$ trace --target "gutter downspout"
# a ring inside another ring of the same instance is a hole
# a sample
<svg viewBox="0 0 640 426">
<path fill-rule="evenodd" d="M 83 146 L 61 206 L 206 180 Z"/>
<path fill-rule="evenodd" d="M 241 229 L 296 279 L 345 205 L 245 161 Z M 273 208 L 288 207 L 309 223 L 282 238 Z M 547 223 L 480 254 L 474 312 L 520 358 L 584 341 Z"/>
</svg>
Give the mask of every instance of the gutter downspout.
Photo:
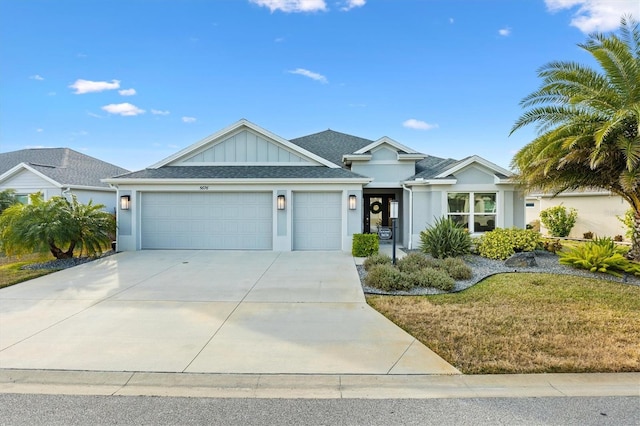
<svg viewBox="0 0 640 426">
<path fill-rule="evenodd" d="M 407 187 L 403 182 L 402 187 L 403 189 L 409 192 L 409 233 L 408 250 L 414 249 L 413 248 L 412 238 L 413 232 L 413 190 L 409 187 Z"/>
</svg>

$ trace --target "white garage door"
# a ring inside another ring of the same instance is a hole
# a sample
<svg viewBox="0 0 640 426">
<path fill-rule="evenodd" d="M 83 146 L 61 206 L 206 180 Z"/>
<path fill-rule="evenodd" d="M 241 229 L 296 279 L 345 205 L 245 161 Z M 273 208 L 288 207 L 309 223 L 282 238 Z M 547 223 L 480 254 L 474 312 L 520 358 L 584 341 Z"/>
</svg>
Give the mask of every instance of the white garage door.
<svg viewBox="0 0 640 426">
<path fill-rule="evenodd" d="M 272 217 L 272 193 L 150 193 L 142 193 L 141 224 L 141 244 L 144 249 L 272 249 L 273 222 Z"/>
<path fill-rule="evenodd" d="M 341 202 L 342 194 L 338 192 L 294 192 L 293 197 L 293 250 L 340 250 L 342 245 Z"/>
</svg>

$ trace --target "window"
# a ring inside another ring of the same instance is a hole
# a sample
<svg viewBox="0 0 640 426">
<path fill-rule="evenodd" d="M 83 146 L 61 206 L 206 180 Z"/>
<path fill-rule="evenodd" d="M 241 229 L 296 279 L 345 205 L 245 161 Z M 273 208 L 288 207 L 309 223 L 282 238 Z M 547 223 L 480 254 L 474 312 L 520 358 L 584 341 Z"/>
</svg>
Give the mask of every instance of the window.
<svg viewBox="0 0 640 426">
<path fill-rule="evenodd" d="M 447 193 L 447 215 L 455 222 L 466 228 L 473 233 L 490 231 L 495 229 L 496 219 L 496 193 L 472 192 Z"/>
<path fill-rule="evenodd" d="M 15 197 L 16 200 L 20 203 L 25 205 L 29 204 L 29 195 L 27 194 L 16 194 Z"/>
</svg>

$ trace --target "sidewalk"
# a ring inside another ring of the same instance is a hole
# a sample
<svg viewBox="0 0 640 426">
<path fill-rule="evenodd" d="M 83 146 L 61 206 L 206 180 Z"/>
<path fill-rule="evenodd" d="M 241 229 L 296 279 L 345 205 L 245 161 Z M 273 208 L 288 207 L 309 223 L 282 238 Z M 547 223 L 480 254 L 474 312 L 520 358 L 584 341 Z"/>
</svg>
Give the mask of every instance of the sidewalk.
<svg viewBox="0 0 640 426">
<path fill-rule="evenodd" d="M 0 393 L 148 396 L 239 398 L 370 399 L 480 398 L 507 397 L 635 396 L 640 397 L 640 373 L 544 374 L 518 375 L 295 375 L 156 373 L 68 371 L 0 369 Z"/>
</svg>

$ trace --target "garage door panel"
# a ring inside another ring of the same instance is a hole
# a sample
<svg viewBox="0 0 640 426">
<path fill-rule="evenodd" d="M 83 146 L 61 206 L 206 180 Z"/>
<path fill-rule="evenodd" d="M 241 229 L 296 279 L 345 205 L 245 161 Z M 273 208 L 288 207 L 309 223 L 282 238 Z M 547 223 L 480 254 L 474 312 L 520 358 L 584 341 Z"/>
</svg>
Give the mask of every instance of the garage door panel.
<svg viewBox="0 0 640 426">
<path fill-rule="evenodd" d="M 342 245 L 342 221 L 341 208 L 342 194 L 338 192 L 295 192 L 293 206 L 293 250 L 340 250 Z"/>
<path fill-rule="evenodd" d="M 272 193 L 142 193 L 142 249 L 272 249 Z"/>
</svg>

